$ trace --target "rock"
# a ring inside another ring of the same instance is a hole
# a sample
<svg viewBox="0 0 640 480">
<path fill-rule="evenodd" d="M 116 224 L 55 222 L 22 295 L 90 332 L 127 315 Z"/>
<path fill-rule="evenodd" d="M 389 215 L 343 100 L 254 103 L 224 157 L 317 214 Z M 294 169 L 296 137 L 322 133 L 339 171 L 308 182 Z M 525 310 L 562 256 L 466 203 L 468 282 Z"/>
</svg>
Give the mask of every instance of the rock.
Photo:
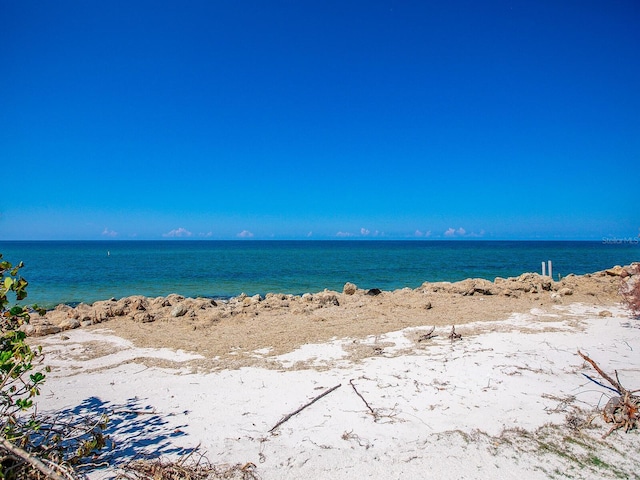
<svg viewBox="0 0 640 480">
<path fill-rule="evenodd" d="M 134 297 L 131 302 L 130 307 L 132 310 L 145 311 L 147 310 L 148 306 L 148 301 L 146 298 L 142 297 Z"/>
<path fill-rule="evenodd" d="M 251 305 L 255 305 L 261 302 L 262 301 L 262 297 L 258 294 L 255 295 L 250 297 L 249 297 L 245 295 L 242 300 L 242 303 L 246 306 Z"/>
<path fill-rule="evenodd" d="M 303 301 L 309 303 L 313 301 L 313 295 L 309 293 L 304 293 L 301 298 L 302 300 Z"/>
<path fill-rule="evenodd" d="M 552 289 L 552 280 L 541 279 L 540 286 L 543 291 L 551 291 Z"/>
<path fill-rule="evenodd" d="M 177 304 L 185 300 L 184 296 L 173 293 L 169 295 L 165 298 L 168 303 L 169 304 L 165 306 L 172 306 Z"/>
<path fill-rule="evenodd" d="M 198 305 L 200 309 L 206 309 L 219 306 L 218 305 L 217 303 L 214 299 L 210 298 L 201 298 L 197 299 L 197 305 Z"/>
<path fill-rule="evenodd" d="M 553 302 L 560 303 L 562 302 L 562 296 L 560 293 L 556 292 L 552 292 L 550 296 Z"/>
<path fill-rule="evenodd" d="M 484 279 L 476 279 L 474 282 L 473 289 L 474 293 L 478 293 L 484 295 L 494 295 L 495 287 L 494 283 Z"/>
<path fill-rule="evenodd" d="M 79 320 L 71 318 L 67 318 L 57 325 L 62 329 L 60 330 L 65 330 L 74 329 L 80 327 L 81 323 Z"/>
<path fill-rule="evenodd" d="M 343 288 L 343 293 L 347 295 L 351 295 L 355 294 L 357 290 L 357 286 L 354 283 L 346 282 Z"/>
<path fill-rule="evenodd" d="M 610 311 L 606 310 L 603 310 L 598 313 L 598 315 L 601 317 L 612 317 L 612 313 Z"/>
<path fill-rule="evenodd" d="M 335 296 L 337 295 L 324 293 L 316 296 L 316 300 L 321 306 L 325 306 L 330 305 L 339 306 L 339 302 L 337 297 Z"/>
<path fill-rule="evenodd" d="M 59 326 L 51 324 L 46 321 L 42 323 L 37 325 L 28 324 L 24 326 L 23 331 L 29 336 L 43 336 L 58 333 L 63 330 Z"/>
<path fill-rule="evenodd" d="M 268 300 L 286 300 L 287 298 L 287 296 L 281 293 L 267 293 L 265 299 Z"/>
<path fill-rule="evenodd" d="M 169 301 L 166 297 L 157 297 L 150 300 L 149 303 L 152 309 L 156 309 L 164 307 L 171 306 L 170 302 Z"/>
<path fill-rule="evenodd" d="M 432 304 L 431 302 L 427 302 L 424 307 L 426 310 L 430 310 L 432 308 Z"/>
<path fill-rule="evenodd" d="M 572 293 L 574 293 L 572 289 L 567 287 L 562 287 L 564 288 L 559 289 L 557 293 L 562 296 L 569 296 L 574 294 Z"/>
<path fill-rule="evenodd" d="M 187 313 L 188 309 L 187 308 L 184 304 L 180 303 L 180 304 L 176 305 L 171 311 L 170 315 L 173 317 L 179 317 L 183 316 Z"/>
<path fill-rule="evenodd" d="M 612 276 L 627 276 L 628 274 L 626 270 L 622 267 L 618 265 L 617 265 L 613 267 L 613 268 L 605 270 L 605 274 Z"/>
<path fill-rule="evenodd" d="M 67 313 L 71 311 L 73 309 L 69 306 L 64 304 L 59 304 L 61 305 L 56 306 L 54 310 L 52 311 L 59 312 L 63 312 Z"/>
<path fill-rule="evenodd" d="M 375 288 L 367 290 L 366 295 L 375 296 L 379 295 L 383 292 L 381 290 L 377 288 Z"/>
<path fill-rule="evenodd" d="M 135 322 L 144 323 L 150 323 L 155 321 L 155 317 L 148 312 L 147 311 L 144 311 L 134 314 L 133 319 Z"/>
</svg>

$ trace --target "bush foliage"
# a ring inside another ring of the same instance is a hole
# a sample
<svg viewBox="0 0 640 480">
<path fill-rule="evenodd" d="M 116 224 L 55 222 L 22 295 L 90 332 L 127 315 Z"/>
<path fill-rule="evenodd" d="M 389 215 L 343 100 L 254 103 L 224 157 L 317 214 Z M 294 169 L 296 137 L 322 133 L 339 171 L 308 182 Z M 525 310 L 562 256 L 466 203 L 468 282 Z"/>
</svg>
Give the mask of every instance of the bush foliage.
<svg viewBox="0 0 640 480">
<path fill-rule="evenodd" d="M 10 306 L 12 296 L 18 301 L 24 300 L 27 295 L 28 282 L 19 275 L 19 271 L 23 266 L 22 262 L 15 266 L 3 260 L 0 253 L 0 271 L 2 282 L 0 286 L 0 325 L 1 331 L 0 350 L 0 426 L 5 437 L 13 441 L 22 434 L 15 430 L 17 424 L 16 414 L 32 407 L 34 397 L 40 393 L 40 387 L 46 377 L 41 371 L 34 372 L 34 366 L 41 358 L 41 348 L 33 349 L 26 343 L 26 334 L 19 328 L 30 320 L 30 311 L 39 310 L 36 305 L 30 308 L 17 305 Z"/>
<path fill-rule="evenodd" d="M 105 419 L 101 419 L 91 425 L 84 420 L 76 421 L 45 417 L 36 414 L 32 401 L 40 392 L 47 368 L 35 369 L 42 359 L 41 347 L 31 348 L 21 327 L 28 322 L 33 311 L 44 314 L 37 306 L 21 306 L 16 303 L 26 299 L 28 282 L 19 275 L 23 262 L 15 266 L 3 260 L 0 254 L 0 434 L 0 479 L 11 480 L 32 480 L 44 478 L 61 480 L 78 478 L 73 468 L 84 459 L 105 446 L 105 438 L 102 432 Z"/>
</svg>

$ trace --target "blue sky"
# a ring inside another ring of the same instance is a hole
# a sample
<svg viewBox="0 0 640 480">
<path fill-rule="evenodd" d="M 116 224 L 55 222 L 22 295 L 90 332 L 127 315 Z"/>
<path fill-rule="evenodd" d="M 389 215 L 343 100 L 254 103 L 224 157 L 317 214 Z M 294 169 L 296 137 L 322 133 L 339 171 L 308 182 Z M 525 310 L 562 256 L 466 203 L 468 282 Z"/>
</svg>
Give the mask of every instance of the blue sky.
<svg viewBox="0 0 640 480">
<path fill-rule="evenodd" d="M 600 239 L 604 237 L 636 237 L 640 231 L 640 2 L 630 1 L 230 1 L 0 1 L 0 156 L 4 180 L 0 201 L 0 239 L 301 239 L 370 238 L 475 239 Z"/>
</svg>

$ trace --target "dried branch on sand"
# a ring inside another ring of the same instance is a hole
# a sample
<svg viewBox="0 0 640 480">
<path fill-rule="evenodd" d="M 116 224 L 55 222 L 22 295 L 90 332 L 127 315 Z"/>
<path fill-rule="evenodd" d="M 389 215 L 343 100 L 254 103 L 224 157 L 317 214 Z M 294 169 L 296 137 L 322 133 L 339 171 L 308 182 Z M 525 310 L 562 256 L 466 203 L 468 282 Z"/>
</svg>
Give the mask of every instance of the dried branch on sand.
<svg viewBox="0 0 640 480">
<path fill-rule="evenodd" d="M 224 466 L 213 466 L 208 464 L 202 465 L 198 464 L 186 465 L 179 461 L 175 462 L 163 461 L 159 459 L 153 461 L 143 460 L 132 462 L 126 466 L 126 472 L 119 475 L 117 478 L 123 480 L 205 480 L 224 479 L 255 480 L 259 479 L 255 471 L 256 467 L 253 463 L 248 463 L 244 465 Z"/>
<path fill-rule="evenodd" d="M 46 478 L 54 480 L 65 480 L 77 478 L 71 474 L 60 474 L 57 470 L 67 473 L 65 469 L 60 465 L 52 464 L 50 467 L 43 462 L 47 459 L 40 459 L 21 448 L 11 443 L 5 438 L 0 438 L 0 450 L 2 454 L 0 471 L 4 479 L 6 474 L 10 479 L 12 475 L 15 478 L 36 479 L 41 478 Z"/>
<path fill-rule="evenodd" d="M 435 327 L 434 325 L 428 332 L 422 335 L 418 338 L 418 342 L 420 342 L 432 339 L 432 338 L 436 337 L 435 333 L 434 335 Z"/>
<path fill-rule="evenodd" d="M 293 412 L 287 415 L 273 426 L 269 431 L 271 433 L 275 430 L 281 425 L 297 414 L 317 401 L 335 390 L 341 386 L 341 384 L 339 384 L 327 390 L 321 394 L 317 396 L 307 403 Z"/>
<path fill-rule="evenodd" d="M 610 399 L 605 406 L 602 413 L 605 422 L 614 424 L 603 437 L 604 439 L 614 431 L 624 427 L 626 433 L 631 429 L 640 427 L 640 397 L 634 394 L 640 390 L 628 390 L 622 386 L 618 377 L 617 371 L 615 371 L 616 380 L 604 372 L 591 358 L 579 351 L 578 354 L 594 368 L 600 375 L 604 379 L 614 388 L 610 389 L 614 391 L 619 395 Z M 591 380 L 599 384 L 599 383 L 587 376 Z"/>
<path fill-rule="evenodd" d="M 447 337 L 453 342 L 454 340 L 458 340 L 462 338 L 462 335 L 457 333 L 455 330 L 455 325 L 452 325 L 452 327 L 450 335 Z"/>
</svg>

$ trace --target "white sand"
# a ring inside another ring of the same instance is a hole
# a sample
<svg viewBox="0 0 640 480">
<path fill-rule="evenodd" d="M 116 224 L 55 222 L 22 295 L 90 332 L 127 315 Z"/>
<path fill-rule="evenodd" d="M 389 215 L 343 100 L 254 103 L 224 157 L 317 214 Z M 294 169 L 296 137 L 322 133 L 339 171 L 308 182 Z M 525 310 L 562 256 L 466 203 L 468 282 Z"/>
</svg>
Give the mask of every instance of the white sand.
<svg viewBox="0 0 640 480">
<path fill-rule="evenodd" d="M 592 357 L 609 374 L 616 368 L 626 388 L 640 388 L 640 321 L 630 319 L 623 309 L 611 309 L 614 317 L 600 318 L 597 310 L 577 303 L 548 311 L 536 310 L 501 321 L 467 324 L 456 329 L 464 338 L 453 343 L 441 329 L 436 338 L 417 343 L 410 339 L 424 330 L 413 328 L 367 339 L 337 339 L 324 345 L 309 345 L 273 358 L 267 345 L 254 354 L 281 363 L 282 369 L 247 368 L 197 374 L 181 364 L 198 356 L 164 349 L 137 348 L 106 330 L 90 333 L 79 329 L 40 339 L 47 355 L 45 363 L 53 366 L 37 404 L 40 411 L 110 414 L 109 434 L 116 440 L 116 449 L 104 455 L 114 465 L 144 454 L 170 456 L 198 445 L 212 463 L 242 464 L 253 462 L 261 479 L 523 478 L 639 478 L 638 433 L 618 431 L 602 441 L 609 427 L 597 416 L 590 426 L 574 431 L 567 422 L 568 414 L 585 419 L 613 393 L 584 378 L 583 372 L 599 380 L 598 374 L 575 353 L 579 349 Z M 379 346 L 380 355 L 353 364 L 346 352 L 364 345 Z M 279 420 L 338 383 L 340 387 L 268 433 Z M 91 479 L 114 478 L 115 468 L 92 471 Z M 145 365 L 145 359 L 172 360 L 162 367 Z M 374 415 L 352 388 L 351 381 L 373 410 Z M 130 411 L 154 411 L 156 415 L 134 415 Z"/>
</svg>

